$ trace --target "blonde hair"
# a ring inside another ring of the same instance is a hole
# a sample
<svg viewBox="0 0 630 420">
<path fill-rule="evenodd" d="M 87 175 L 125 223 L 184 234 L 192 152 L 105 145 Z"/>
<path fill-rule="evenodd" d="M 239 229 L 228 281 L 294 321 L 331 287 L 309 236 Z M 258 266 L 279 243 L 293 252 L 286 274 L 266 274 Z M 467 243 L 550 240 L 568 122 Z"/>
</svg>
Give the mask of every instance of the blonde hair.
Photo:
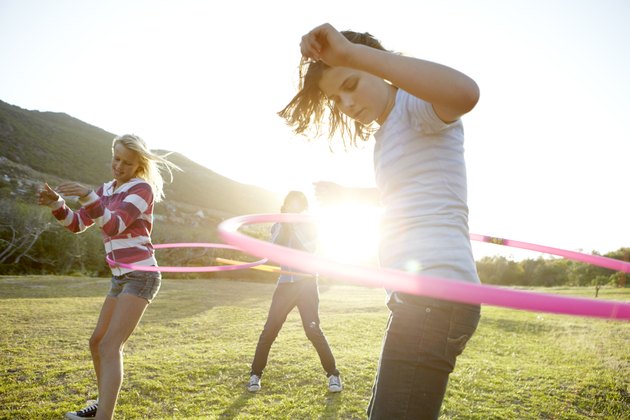
<svg viewBox="0 0 630 420">
<path fill-rule="evenodd" d="M 114 138 L 112 145 L 112 153 L 116 144 L 120 144 L 128 149 L 136 152 L 139 158 L 139 166 L 136 172 L 135 176 L 144 180 L 152 186 L 155 202 L 161 201 L 164 197 L 164 189 L 163 191 L 164 182 L 161 170 L 166 168 L 170 177 L 170 183 L 173 179 L 172 170 L 182 170 L 178 166 L 166 159 L 170 153 L 163 155 L 158 155 L 152 152 L 147 146 L 145 140 L 134 134 L 125 134 Z"/>
</svg>

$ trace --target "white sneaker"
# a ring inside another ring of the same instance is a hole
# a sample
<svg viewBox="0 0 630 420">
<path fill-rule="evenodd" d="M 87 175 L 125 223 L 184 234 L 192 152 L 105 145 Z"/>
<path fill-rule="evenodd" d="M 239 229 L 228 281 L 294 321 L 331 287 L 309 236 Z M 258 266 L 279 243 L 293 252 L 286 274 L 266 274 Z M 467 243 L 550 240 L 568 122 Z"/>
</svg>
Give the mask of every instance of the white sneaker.
<svg viewBox="0 0 630 420">
<path fill-rule="evenodd" d="M 343 389 L 342 382 L 340 376 L 335 375 L 331 375 L 328 379 L 328 391 L 334 393 L 339 392 Z"/>
<path fill-rule="evenodd" d="M 73 420 L 79 420 L 87 418 L 94 418 L 96 415 L 98 404 L 96 401 L 95 403 L 91 404 L 87 407 L 81 410 L 74 412 L 68 412 L 65 414 L 65 418 Z"/>
<path fill-rule="evenodd" d="M 258 392 L 261 388 L 261 378 L 255 374 L 251 374 L 249 382 L 247 386 L 247 390 L 251 392 Z"/>
</svg>

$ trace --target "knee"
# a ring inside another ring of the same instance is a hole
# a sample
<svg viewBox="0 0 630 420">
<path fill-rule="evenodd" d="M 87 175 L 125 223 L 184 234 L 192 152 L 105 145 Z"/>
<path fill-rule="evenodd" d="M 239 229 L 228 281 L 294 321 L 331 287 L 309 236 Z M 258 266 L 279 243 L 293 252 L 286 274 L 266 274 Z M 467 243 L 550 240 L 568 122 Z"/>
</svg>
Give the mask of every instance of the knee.
<svg viewBox="0 0 630 420">
<path fill-rule="evenodd" d="M 98 347 L 98 353 L 102 359 L 106 359 L 117 358 L 121 356 L 122 352 L 122 346 L 118 344 L 105 339 L 104 339 L 99 342 Z"/>
<path fill-rule="evenodd" d="M 312 322 L 304 325 L 304 330 L 307 337 L 311 341 L 319 339 L 324 335 L 320 327 L 319 328 L 319 324 L 314 321 Z"/>
<path fill-rule="evenodd" d="M 90 337 L 89 342 L 89 346 L 91 353 L 96 354 L 100 353 L 99 352 L 99 348 L 101 340 L 101 337 L 94 335 Z"/>
<path fill-rule="evenodd" d="M 259 338 L 259 342 L 265 342 L 263 343 L 273 342 L 276 338 L 278 336 L 279 330 L 275 329 L 272 330 L 270 329 L 265 328 L 261 333 Z"/>
<path fill-rule="evenodd" d="M 280 329 L 281 329 L 283 324 L 281 323 L 266 323 L 261 333 L 261 338 L 264 338 L 275 339 L 279 333 Z"/>
</svg>

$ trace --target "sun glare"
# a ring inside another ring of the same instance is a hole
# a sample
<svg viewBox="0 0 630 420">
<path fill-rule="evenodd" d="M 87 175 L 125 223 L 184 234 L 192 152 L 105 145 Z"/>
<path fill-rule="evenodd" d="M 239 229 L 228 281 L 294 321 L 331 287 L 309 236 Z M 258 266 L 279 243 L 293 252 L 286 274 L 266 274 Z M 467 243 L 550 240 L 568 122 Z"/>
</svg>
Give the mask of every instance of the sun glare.
<svg viewBox="0 0 630 420">
<path fill-rule="evenodd" d="M 377 254 L 380 211 L 377 207 L 361 205 L 344 205 L 342 206 L 330 206 L 322 207 L 317 211 L 318 227 L 319 234 L 318 253 L 344 263 L 375 263 Z"/>
</svg>

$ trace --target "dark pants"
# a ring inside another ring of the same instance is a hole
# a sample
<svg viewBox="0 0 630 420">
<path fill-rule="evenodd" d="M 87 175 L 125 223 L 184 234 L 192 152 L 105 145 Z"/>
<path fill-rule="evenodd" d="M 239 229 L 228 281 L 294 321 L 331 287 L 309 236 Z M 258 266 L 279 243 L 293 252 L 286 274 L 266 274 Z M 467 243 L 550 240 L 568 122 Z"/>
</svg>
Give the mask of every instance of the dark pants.
<svg viewBox="0 0 630 420">
<path fill-rule="evenodd" d="M 328 376 L 333 375 L 339 375 L 334 358 L 326 338 L 320 327 L 320 322 L 318 312 L 319 299 L 318 288 L 316 279 L 307 279 L 289 283 L 279 283 L 274 292 L 266 323 L 260 335 L 250 373 L 261 376 L 266 366 L 270 349 L 291 310 L 297 306 L 299 311 L 307 338 L 311 341 L 319 356 L 322 365 Z"/>
<path fill-rule="evenodd" d="M 461 354 L 477 327 L 480 316 L 480 307 L 476 305 L 469 305 L 398 293 L 394 293 L 388 303 L 390 314 L 378 369 L 368 410 L 368 419 L 438 419 L 450 373 L 454 370 L 456 357 Z"/>
</svg>

